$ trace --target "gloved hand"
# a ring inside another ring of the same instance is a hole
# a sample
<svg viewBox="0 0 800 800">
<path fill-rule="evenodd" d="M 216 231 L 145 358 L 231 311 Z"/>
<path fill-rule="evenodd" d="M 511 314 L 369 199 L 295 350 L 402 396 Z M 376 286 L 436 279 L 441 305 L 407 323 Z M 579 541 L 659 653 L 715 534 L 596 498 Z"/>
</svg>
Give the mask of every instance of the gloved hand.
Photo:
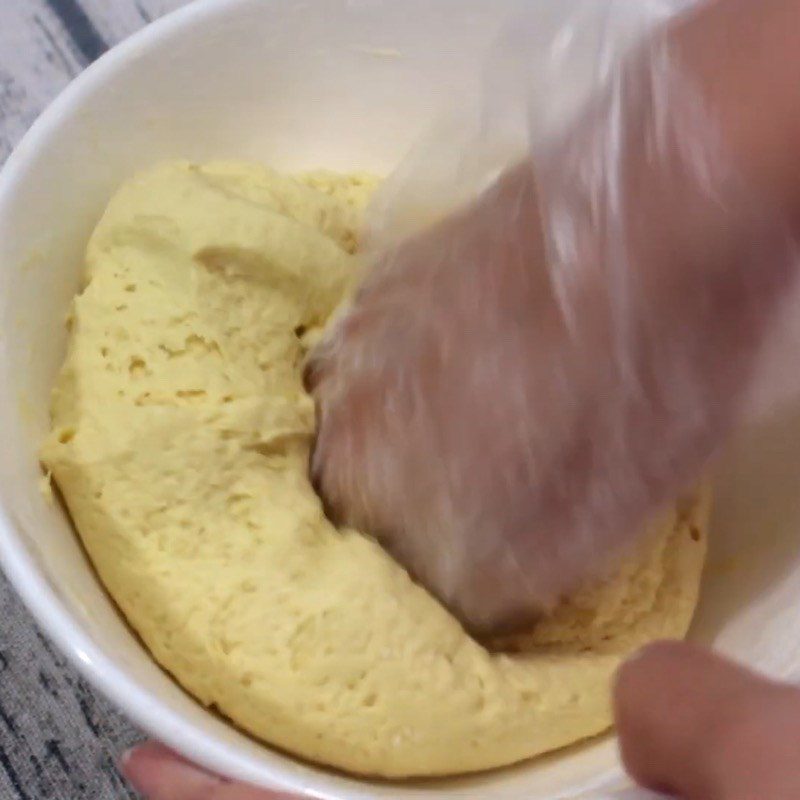
<svg viewBox="0 0 800 800">
<path fill-rule="evenodd" d="M 800 4 L 794 0 L 719 0 L 659 27 L 612 69 L 609 80 L 554 142 L 536 143 L 531 156 L 511 167 L 479 197 L 433 226 L 380 251 L 352 306 L 312 356 L 307 379 L 317 401 L 319 429 L 311 470 L 334 518 L 372 533 L 476 632 L 495 632 L 526 623 L 577 584 L 610 568 L 651 513 L 695 480 L 742 416 L 783 298 L 795 284 L 795 215 L 800 186 L 792 147 L 800 153 L 800 114 L 785 57 L 800 50 Z"/>
</svg>

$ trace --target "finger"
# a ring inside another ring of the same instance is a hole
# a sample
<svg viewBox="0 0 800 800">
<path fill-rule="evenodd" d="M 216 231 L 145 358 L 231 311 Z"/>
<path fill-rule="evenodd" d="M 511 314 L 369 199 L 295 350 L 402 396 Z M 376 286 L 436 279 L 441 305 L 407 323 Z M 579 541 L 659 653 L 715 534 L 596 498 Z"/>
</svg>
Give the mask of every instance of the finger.
<svg viewBox="0 0 800 800">
<path fill-rule="evenodd" d="M 308 358 L 303 368 L 302 377 L 303 386 L 306 392 L 310 394 L 314 393 L 324 377 L 326 366 L 326 359 L 317 352 L 313 352 Z"/>
<path fill-rule="evenodd" d="M 127 753 L 122 760 L 122 772 L 134 788 L 148 800 L 290 800 L 288 795 L 258 789 L 241 784 L 228 782 L 190 763 L 160 744 L 151 742 L 137 747 Z"/>
<path fill-rule="evenodd" d="M 306 360 L 302 376 L 303 384 L 306 391 L 311 394 L 316 393 L 323 381 L 337 371 L 339 358 L 343 350 L 352 347 L 352 341 L 363 341 L 366 334 L 366 321 L 364 315 L 358 312 L 355 306 L 351 306 L 345 315 L 336 321 L 327 331 L 324 337 L 313 347 Z"/>
<path fill-rule="evenodd" d="M 150 800 L 207 800 L 223 784 L 220 779 L 196 767 L 177 756 L 161 745 L 153 742 L 138 746 L 124 755 L 122 761 L 122 772 L 135 789 Z"/>
<path fill-rule="evenodd" d="M 374 408 L 381 401 L 360 381 L 352 381 L 344 393 L 330 394 L 322 390 L 317 397 L 317 434 L 310 457 L 310 476 L 313 487 L 323 503 L 325 513 L 331 521 L 338 525 L 370 526 L 375 520 L 367 517 L 364 499 L 367 494 L 374 495 L 369 490 L 377 475 L 368 473 L 367 464 L 368 442 L 375 442 L 377 425 Z"/>
<path fill-rule="evenodd" d="M 693 645 L 664 642 L 649 647 L 625 665 L 619 672 L 614 699 L 623 762 L 634 779 L 648 788 L 671 793 L 687 800 L 769 800 L 800 796 L 800 691 L 779 685 Z"/>
</svg>

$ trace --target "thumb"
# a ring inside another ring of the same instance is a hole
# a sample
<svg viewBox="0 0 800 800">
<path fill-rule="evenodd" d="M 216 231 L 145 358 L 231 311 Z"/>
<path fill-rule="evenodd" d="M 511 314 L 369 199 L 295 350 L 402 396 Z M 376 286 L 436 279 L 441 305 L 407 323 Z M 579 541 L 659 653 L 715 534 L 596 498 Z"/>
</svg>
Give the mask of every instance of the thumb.
<svg viewBox="0 0 800 800">
<path fill-rule="evenodd" d="M 191 764 L 160 744 L 151 742 L 139 746 L 125 754 L 122 759 L 122 772 L 135 789 L 147 800 L 288 800 L 288 796 L 237 783 L 232 783 L 211 774 Z"/>
<path fill-rule="evenodd" d="M 800 796 L 800 691 L 770 681 L 691 644 L 665 642 L 650 646 L 623 666 L 618 675 L 614 701 L 623 762 L 633 778 L 647 788 L 680 796 L 686 800 L 781 800 Z"/>
</svg>

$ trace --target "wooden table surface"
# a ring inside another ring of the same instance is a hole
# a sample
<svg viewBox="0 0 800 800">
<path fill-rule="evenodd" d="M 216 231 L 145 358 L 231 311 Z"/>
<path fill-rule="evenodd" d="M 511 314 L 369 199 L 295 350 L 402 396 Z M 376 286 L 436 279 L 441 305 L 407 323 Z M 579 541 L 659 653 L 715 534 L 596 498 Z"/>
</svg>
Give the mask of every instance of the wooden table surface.
<svg viewBox="0 0 800 800">
<path fill-rule="evenodd" d="M 4 578 L 0 575 L 0 780 L 0 800 L 117 800 L 134 797 L 119 777 L 114 766 L 120 753 L 141 736 L 116 710 L 85 683 L 38 630 Z M 70 80 L 111 46 L 158 17 L 185 4 L 190 0 L 0 0 L 0 165 L 37 116 Z"/>
</svg>

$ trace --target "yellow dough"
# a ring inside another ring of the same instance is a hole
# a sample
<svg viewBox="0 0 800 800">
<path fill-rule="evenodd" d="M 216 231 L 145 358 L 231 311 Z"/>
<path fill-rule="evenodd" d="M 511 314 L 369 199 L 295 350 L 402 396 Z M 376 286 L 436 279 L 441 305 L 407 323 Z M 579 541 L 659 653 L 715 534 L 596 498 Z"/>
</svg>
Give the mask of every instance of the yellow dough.
<svg viewBox="0 0 800 800">
<path fill-rule="evenodd" d="M 188 691 L 257 737 L 301 756 L 350 771 L 391 777 L 466 773 L 516 762 L 602 732 L 610 726 L 610 680 L 621 659 L 648 639 L 684 636 L 695 608 L 705 549 L 708 503 L 701 493 L 659 519 L 641 552 L 610 581 L 577 594 L 527 636 L 502 643 L 506 653 L 491 652 L 467 636 L 457 622 L 370 539 L 353 530 L 338 531 L 327 521 L 306 475 L 314 424 L 313 404 L 302 389 L 301 372 L 307 341 L 348 293 L 357 271 L 356 234 L 374 179 L 320 173 L 291 179 L 258 165 L 171 163 L 130 180 L 113 199 L 87 247 L 85 288 L 73 303 L 69 351 L 52 400 L 53 430 L 43 449 L 43 463 L 53 474 L 102 581 L 155 657 Z"/>
</svg>

